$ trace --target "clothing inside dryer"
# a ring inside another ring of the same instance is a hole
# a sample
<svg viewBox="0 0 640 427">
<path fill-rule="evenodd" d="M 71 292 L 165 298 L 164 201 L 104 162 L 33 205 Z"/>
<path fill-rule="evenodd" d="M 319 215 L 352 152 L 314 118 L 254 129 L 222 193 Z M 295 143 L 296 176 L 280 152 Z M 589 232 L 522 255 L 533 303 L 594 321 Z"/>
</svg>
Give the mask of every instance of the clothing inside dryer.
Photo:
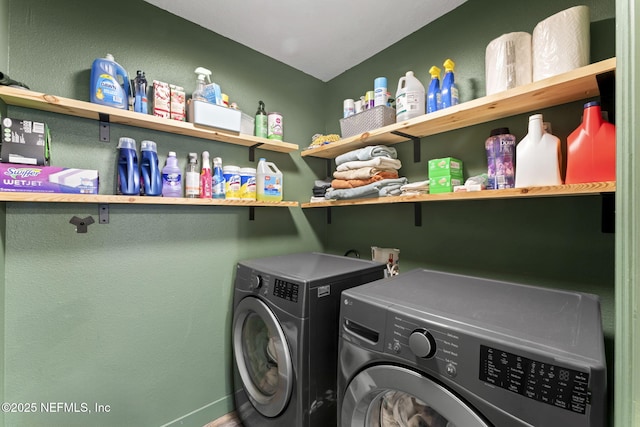
<svg viewBox="0 0 640 427">
<path fill-rule="evenodd" d="M 372 426 L 389 427 L 456 427 L 432 408 L 417 398 L 407 393 L 399 391 L 387 391 L 372 403 L 370 421 L 368 424 Z"/>
<path fill-rule="evenodd" d="M 279 378 L 277 353 L 275 347 L 275 341 L 279 338 L 270 333 L 269 329 L 264 321 L 259 315 L 252 313 L 246 319 L 242 329 L 243 353 L 244 357 L 251 379 L 260 392 L 268 396 L 272 396 L 277 391 Z"/>
</svg>

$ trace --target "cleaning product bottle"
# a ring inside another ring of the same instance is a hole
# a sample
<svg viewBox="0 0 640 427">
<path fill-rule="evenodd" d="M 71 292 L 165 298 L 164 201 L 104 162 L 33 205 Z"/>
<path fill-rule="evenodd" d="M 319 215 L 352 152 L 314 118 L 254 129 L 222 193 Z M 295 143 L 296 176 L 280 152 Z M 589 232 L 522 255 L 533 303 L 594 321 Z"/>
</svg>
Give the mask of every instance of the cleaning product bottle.
<svg viewBox="0 0 640 427">
<path fill-rule="evenodd" d="M 281 201 L 283 198 L 283 177 L 281 172 L 273 162 L 267 162 L 265 158 L 260 158 L 256 171 L 256 199 L 259 201 Z"/>
<path fill-rule="evenodd" d="M 553 135 L 544 131 L 542 114 L 536 114 L 529 117 L 528 133 L 518 144 L 516 148 L 516 163 L 515 186 L 517 188 L 536 186 L 550 186 L 562 184 L 561 169 L 561 144 L 560 139 Z"/>
<path fill-rule="evenodd" d="M 399 78 L 398 87 L 396 94 L 396 121 L 402 121 L 407 120 L 425 114 L 425 90 L 423 85 L 414 75 L 413 71 L 408 71 L 405 76 Z"/>
<path fill-rule="evenodd" d="M 197 76 L 196 87 L 192 95 L 192 100 L 207 102 L 208 101 L 205 95 L 205 88 L 206 84 L 205 79 L 211 84 L 210 76 L 212 71 L 202 67 L 198 67 L 195 71 Z"/>
<path fill-rule="evenodd" d="M 94 60 L 91 70 L 90 85 L 90 102 L 127 110 L 129 107 L 129 99 L 130 93 L 129 78 L 125 69 L 115 61 L 113 55 L 107 54 L 105 58 L 98 58 Z"/>
<path fill-rule="evenodd" d="M 433 66 L 428 70 L 431 76 L 431 80 L 428 89 L 427 100 L 427 104 L 426 109 L 428 113 L 434 112 L 442 108 L 442 103 L 440 85 L 440 70 L 437 66 Z"/>
<path fill-rule="evenodd" d="M 591 182 L 616 181 L 616 126 L 603 120 L 599 102 L 594 101 L 584 104 L 583 120 L 580 126 L 567 136 L 567 161 L 566 184 Z"/>
<path fill-rule="evenodd" d="M 382 105 L 386 106 L 388 101 L 387 94 L 387 77 L 378 77 L 374 79 L 374 107 Z"/>
<path fill-rule="evenodd" d="M 182 177 L 181 171 L 178 166 L 176 152 L 170 151 L 167 158 L 165 167 L 162 170 L 162 197 L 182 197 Z"/>
<path fill-rule="evenodd" d="M 225 181 L 223 172 L 222 159 L 219 157 L 215 157 L 213 160 L 213 165 L 212 188 L 212 197 L 215 199 L 225 199 L 225 191 L 226 193 Z"/>
<path fill-rule="evenodd" d="M 199 197 L 208 199 L 212 198 L 212 174 L 208 151 L 204 151 L 202 154 L 202 168 L 200 176 Z"/>
<path fill-rule="evenodd" d="M 190 198 L 198 198 L 200 190 L 200 173 L 198 169 L 197 161 L 198 153 L 189 153 L 188 163 L 185 174 L 185 197 Z"/>
<path fill-rule="evenodd" d="M 456 84 L 455 86 L 454 71 L 455 63 L 451 59 L 447 59 L 444 63 L 445 73 L 443 80 L 441 95 L 442 93 L 442 108 L 447 108 L 458 104 L 459 102 L 458 90 Z"/>
<path fill-rule="evenodd" d="M 488 182 L 486 188 L 491 190 L 496 189 L 514 188 L 515 184 L 515 162 L 516 140 L 515 136 L 509 133 L 509 128 L 498 128 L 491 130 L 489 138 L 485 142 L 485 147 L 487 156 L 488 172 Z"/>
<path fill-rule="evenodd" d="M 146 114 L 148 113 L 147 83 L 144 71 L 138 70 L 136 77 L 134 80 L 134 111 Z"/>
<path fill-rule="evenodd" d="M 268 127 L 268 119 L 267 114 L 265 110 L 265 106 L 264 102 L 260 100 L 258 109 L 255 116 L 255 136 L 265 138 L 269 135 L 267 133 Z"/>
<path fill-rule="evenodd" d="M 139 195 L 140 191 L 140 174 L 135 140 L 127 137 L 121 137 L 117 146 L 118 152 L 117 181 L 116 194 L 129 195 Z"/>
<path fill-rule="evenodd" d="M 140 180 L 140 194 L 148 196 L 159 196 L 162 192 L 162 177 L 159 168 L 157 153 L 157 147 L 154 141 L 145 140 L 141 142 Z"/>
</svg>

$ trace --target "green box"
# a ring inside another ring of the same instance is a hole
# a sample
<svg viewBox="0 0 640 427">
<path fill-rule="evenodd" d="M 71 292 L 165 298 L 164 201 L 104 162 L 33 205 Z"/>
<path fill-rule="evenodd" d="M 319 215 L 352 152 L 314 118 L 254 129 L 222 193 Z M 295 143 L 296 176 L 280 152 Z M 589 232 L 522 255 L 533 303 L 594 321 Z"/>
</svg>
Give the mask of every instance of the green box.
<svg viewBox="0 0 640 427">
<path fill-rule="evenodd" d="M 454 186 L 460 185 L 464 184 L 464 180 L 460 177 L 448 175 L 447 176 L 431 177 L 429 180 L 429 194 L 435 194 L 452 192 Z"/>
<path fill-rule="evenodd" d="M 463 164 L 461 160 L 451 157 L 442 158 L 429 160 L 428 165 L 428 176 L 431 177 L 451 176 L 462 179 L 463 175 Z"/>
</svg>

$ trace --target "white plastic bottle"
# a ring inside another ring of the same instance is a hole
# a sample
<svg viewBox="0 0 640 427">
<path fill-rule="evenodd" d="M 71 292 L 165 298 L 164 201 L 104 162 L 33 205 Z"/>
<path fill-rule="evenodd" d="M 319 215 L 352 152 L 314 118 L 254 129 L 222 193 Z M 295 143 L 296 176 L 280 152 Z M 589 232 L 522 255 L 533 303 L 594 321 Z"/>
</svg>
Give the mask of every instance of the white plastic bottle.
<svg viewBox="0 0 640 427">
<path fill-rule="evenodd" d="M 281 172 L 274 163 L 266 162 L 266 158 L 260 158 L 256 171 L 256 199 L 259 201 L 282 201 L 283 197 L 283 177 Z"/>
<path fill-rule="evenodd" d="M 544 132 L 543 125 L 543 118 L 542 114 L 536 114 L 529 117 L 528 133 L 520 142 L 516 147 L 516 163 L 515 186 L 517 188 L 536 186 L 550 186 L 562 184 L 561 169 L 562 162 L 561 143 L 560 139 L 549 133 Z"/>
<path fill-rule="evenodd" d="M 190 198 L 197 198 L 199 195 L 199 187 L 200 173 L 198 169 L 197 160 L 197 153 L 189 153 L 189 161 L 186 169 L 185 178 L 185 197 Z"/>
<path fill-rule="evenodd" d="M 421 82 L 415 77 L 413 71 L 408 71 L 405 76 L 400 78 L 398 84 L 398 88 L 396 94 L 396 121 L 404 121 L 425 114 L 425 89 Z"/>
</svg>

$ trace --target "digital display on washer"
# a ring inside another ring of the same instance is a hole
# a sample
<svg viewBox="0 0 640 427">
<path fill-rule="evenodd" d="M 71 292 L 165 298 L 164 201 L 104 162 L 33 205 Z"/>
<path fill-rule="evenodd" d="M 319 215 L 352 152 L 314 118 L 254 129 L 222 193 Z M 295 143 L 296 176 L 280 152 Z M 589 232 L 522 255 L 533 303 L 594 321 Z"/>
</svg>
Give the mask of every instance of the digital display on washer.
<svg viewBox="0 0 640 427">
<path fill-rule="evenodd" d="M 558 366 L 529 359 L 512 353 L 481 345 L 480 358 L 480 380 L 535 400 L 584 415 L 588 402 L 588 390 L 589 374 Z"/>
<path fill-rule="evenodd" d="M 293 302 L 298 302 L 298 297 L 299 285 L 292 283 L 279 279 L 275 279 L 273 290 L 273 295 Z"/>
</svg>

